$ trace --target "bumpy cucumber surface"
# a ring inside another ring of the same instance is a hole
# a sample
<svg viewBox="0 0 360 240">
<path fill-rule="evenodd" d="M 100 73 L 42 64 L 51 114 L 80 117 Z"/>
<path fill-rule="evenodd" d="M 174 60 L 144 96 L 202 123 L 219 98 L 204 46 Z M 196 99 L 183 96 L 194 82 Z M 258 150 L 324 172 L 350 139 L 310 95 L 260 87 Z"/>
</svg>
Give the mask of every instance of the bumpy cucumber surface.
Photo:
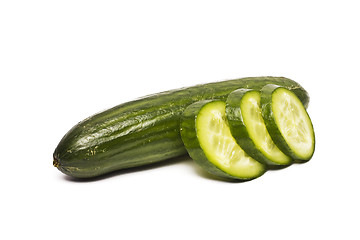
<svg viewBox="0 0 360 240">
<path fill-rule="evenodd" d="M 227 178 L 241 180 L 249 180 L 261 176 L 265 171 L 265 165 L 258 162 L 245 153 L 236 142 L 231 133 L 225 115 L 225 102 L 214 100 L 205 100 L 191 104 L 184 112 L 181 123 L 181 136 L 187 150 L 191 158 L 205 170 L 214 175 Z"/>
<path fill-rule="evenodd" d="M 226 114 L 232 134 L 238 143 L 245 151 L 248 154 L 255 159 L 267 165 L 288 165 L 292 163 L 292 159 L 281 151 L 273 142 L 267 130 L 261 113 L 260 102 L 260 92 L 252 89 L 238 89 L 229 94 L 226 104 Z"/>
<path fill-rule="evenodd" d="M 186 150 L 182 142 L 179 129 L 181 116 L 185 108 L 196 101 L 210 99 L 226 100 L 229 93 L 239 88 L 250 88 L 259 90 L 267 84 L 275 84 L 283 86 L 296 94 L 306 107 L 310 99 L 307 93 L 297 82 L 281 77 L 254 77 L 204 84 L 160 93 L 122 104 L 92 116 L 82 121 L 72 128 L 62 139 L 56 148 L 53 155 L 53 165 L 67 175 L 80 178 L 94 177 L 117 170 L 150 164 L 185 154 Z"/>
<path fill-rule="evenodd" d="M 313 155 L 315 148 L 315 134 L 311 120 L 307 112 L 299 98 L 292 92 L 285 88 L 272 84 L 270 84 L 263 87 L 261 91 L 261 103 L 262 113 L 268 130 L 275 144 L 285 153 L 290 156 L 298 162 L 308 161 Z"/>
</svg>

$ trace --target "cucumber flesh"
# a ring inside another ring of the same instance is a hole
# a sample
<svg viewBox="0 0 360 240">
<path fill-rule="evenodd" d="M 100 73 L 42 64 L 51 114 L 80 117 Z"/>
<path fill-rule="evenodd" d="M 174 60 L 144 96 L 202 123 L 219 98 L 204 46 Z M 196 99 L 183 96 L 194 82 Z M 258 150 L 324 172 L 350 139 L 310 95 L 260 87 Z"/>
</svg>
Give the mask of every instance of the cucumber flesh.
<svg viewBox="0 0 360 240">
<path fill-rule="evenodd" d="M 315 149 L 315 136 L 313 126 L 310 117 L 298 97 L 290 91 L 282 87 L 270 84 L 264 87 L 262 91 L 262 107 L 264 114 L 265 112 L 264 118 L 269 120 L 267 127 L 275 142 L 282 151 L 298 161 L 308 161 L 312 156 Z"/>
<path fill-rule="evenodd" d="M 249 89 L 240 89 L 233 92 L 229 95 L 227 103 L 228 103 L 227 107 L 234 108 L 238 108 L 239 111 L 227 111 L 228 118 L 233 120 L 229 122 L 234 136 L 239 144 L 249 155 L 258 160 L 269 165 L 288 165 L 292 163 L 292 159 L 281 151 L 272 140 L 268 132 L 263 118 L 261 113 L 260 100 L 260 93 L 261 92 Z M 242 128 L 242 132 L 237 132 L 236 128 Z M 236 116 L 228 116 L 231 114 Z"/>
<path fill-rule="evenodd" d="M 183 128 L 181 130 L 182 137 L 190 156 L 206 170 L 218 176 L 226 177 L 234 179 L 249 180 L 257 177 L 261 175 L 265 172 L 265 166 L 249 156 L 245 152 L 236 142 L 230 131 L 225 115 L 225 103 L 221 101 L 202 101 L 189 106 L 185 111 L 184 116 L 189 110 L 192 114 L 191 119 L 188 118 L 182 126 L 186 126 L 186 121 L 195 121 L 194 125 L 195 129 Z M 201 154 L 196 148 L 190 147 L 188 135 L 191 135 L 191 131 L 196 132 L 196 136 Z M 194 112 L 194 105 L 196 110 Z M 208 165 L 214 165 L 211 167 Z"/>
</svg>

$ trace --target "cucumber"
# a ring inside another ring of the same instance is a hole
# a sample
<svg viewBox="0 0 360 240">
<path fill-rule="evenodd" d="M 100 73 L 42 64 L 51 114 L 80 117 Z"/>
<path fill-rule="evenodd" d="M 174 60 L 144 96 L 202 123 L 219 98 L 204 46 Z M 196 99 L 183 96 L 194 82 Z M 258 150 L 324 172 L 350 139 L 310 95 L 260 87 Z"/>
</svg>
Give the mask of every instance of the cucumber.
<svg viewBox="0 0 360 240">
<path fill-rule="evenodd" d="M 262 114 L 266 124 L 268 131 L 276 145 L 286 154 L 290 156 L 298 162 L 304 162 L 310 160 L 314 153 L 315 147 L 315 134 L 311 120 L 306 110 L 301 101 L 294 93 L 283 87 L 274 84 L 270 84 L 263 87 L 261 91 L 261 104 Z"/>
<path fill-rule="evenodd" d="M 217 100 L 204 100 L 192 104 L 185 110 L 181 122 L 180 129 L 181 137 L 190 156 L 197 164 L 210 173 L 217 176 L 230 179 L 243 180 L 248 180 L 256 178 L 262 175 L 266 170 L 265 165 L 258 162 L 245 153 L 236 142 L 231 133 L 225 115 L 225 103 Z"/>
<path fill-rule="evenodd" d="M 255 159 L 265 164 L 273 166 L 288 165 L 292 163 L 292 158 L 284 154 L 273 142 L 267 130 L 261 113 L 260 102 L 260 92 L 252 89 L 238 89 L 229 94 L 226 103 L 226 113 L 232 135 L 233 135 L 237 142 L 245 151 L 249 155 Z"/>
<path fill-rule="evenodd" d="M 267 84 L 275 84 L 283 86 L 293 91 L 306 107 L 310 99 L 307 93 L 297 82 L 281 77 L 252 77 L 205 84 L 160 93 L 144 97 L 134 101 L 124 103 L 94 115 L 82 121 L 69 130 L 61 140 L 55 150 L 53 156 L 53 165 L 62 172 L 72 177 L 83 178 L 96 177 L 117 170 L 150 164 L 186 154 L 186 150 L 180 136 L 180 118 L 185 108 L 196 101 L 211 99 L 226 100 L 229 93 L 239 88 L 250 88 L 259 90 Z"/>
</svg>

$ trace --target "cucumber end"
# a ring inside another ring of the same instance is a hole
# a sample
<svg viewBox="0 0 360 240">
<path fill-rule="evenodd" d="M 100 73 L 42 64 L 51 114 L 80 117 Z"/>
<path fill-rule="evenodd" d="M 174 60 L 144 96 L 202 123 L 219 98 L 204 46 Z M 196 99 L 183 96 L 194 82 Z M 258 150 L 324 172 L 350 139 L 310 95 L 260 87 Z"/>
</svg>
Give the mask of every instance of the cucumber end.
<svg viewBox="0 0 360 240">
<path fill-rule="evenodd" d="M 58 158 L 54 155 L 53 158 L 53 166 L 57 168 L 60 166 L 60 163 Z"/>
</svg>

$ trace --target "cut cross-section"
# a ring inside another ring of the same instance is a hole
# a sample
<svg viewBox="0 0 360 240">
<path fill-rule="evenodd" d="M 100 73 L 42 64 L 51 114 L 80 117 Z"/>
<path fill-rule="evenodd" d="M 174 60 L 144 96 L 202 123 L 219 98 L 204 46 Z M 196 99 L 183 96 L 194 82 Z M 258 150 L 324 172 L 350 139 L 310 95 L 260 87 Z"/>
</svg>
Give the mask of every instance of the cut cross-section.
<svg viewBox="0 0 360 240">
<path fill-rule="evenodd" d="M 209 172 L 218 176 L 242 180 L 248 180 L 261 176 L 265 171 L 265 166 L 252 158 L 237 144 L 230 131 L 225 115 L 225 102 L 213 100 L 211 101 L 200 101 L 189 106 L 184 113 L 181 125 L 181 135 L 186 148 L 190 156 L 202 167 Z"/>
<path fill-rule="evenodd" d="M 309 160 L 313 155 L 315 148 L 315 136 L 312 123 L 308 114 L 298 97 L 290 91 L 288 89 L 270 84 L 272 85 L 266 85 L 261 91 L 261 100 L 263 116 L 265 120 L 267 128 L 273 140 L 282 151 L 293 158 L 301 162 Z"/>
</svg>

